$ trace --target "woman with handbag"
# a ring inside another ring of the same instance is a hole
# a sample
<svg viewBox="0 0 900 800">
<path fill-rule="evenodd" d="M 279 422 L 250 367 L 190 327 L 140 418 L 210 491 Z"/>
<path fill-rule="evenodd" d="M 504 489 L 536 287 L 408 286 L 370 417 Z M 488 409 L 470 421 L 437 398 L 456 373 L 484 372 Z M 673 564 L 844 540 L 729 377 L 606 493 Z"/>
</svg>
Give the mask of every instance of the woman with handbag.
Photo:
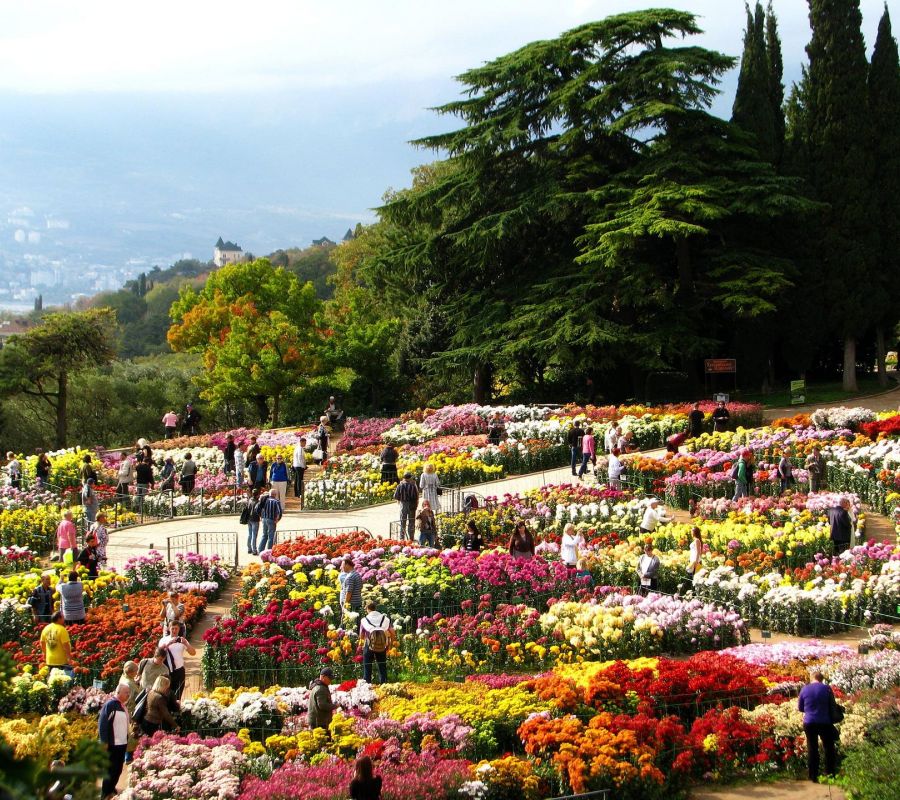
<svg viewBox="0 0 900 800">
<path fill-rule="evenodd" d="M 169 709 L 169 701 L 170 679 L 165 676 L 158 676 L 155 681 L 145 700 L 146 705 L 142 713 L 138 713 L 139 718 L 138 723 L 143 734 L 147 736 L 151 736 L 161 729 L 179 731 L 177 722 L 172 715 Z"/>
<path fill-rule="evenodd" d="M 441 512 L 441 507 L 440 496 L 443 491 L 433 463 L 427 462 L 424 466 L 424 470 L 420 479 L 420 490 L 424 499 L 428 501 L 433 512 L 436 514 Z"/>
</svg>

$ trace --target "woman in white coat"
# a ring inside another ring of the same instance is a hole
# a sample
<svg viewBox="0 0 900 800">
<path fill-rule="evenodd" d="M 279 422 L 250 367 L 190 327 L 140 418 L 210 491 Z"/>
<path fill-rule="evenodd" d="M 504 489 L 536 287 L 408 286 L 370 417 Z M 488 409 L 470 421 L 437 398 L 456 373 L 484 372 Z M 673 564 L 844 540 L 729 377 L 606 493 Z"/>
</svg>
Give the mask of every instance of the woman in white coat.
<svg viewBox="0 0 900 800">
<path fill-rule="evenodd" d="M 424 470 L 421 476 L 419 486 L 423 499 L 429 501 L 432 510 L 435 514 L 440 513 L 441 509 L 440 499 L 441 489 L 440 481 L 433 463 L 429 462 L 424 465 Z"/>
</svg>

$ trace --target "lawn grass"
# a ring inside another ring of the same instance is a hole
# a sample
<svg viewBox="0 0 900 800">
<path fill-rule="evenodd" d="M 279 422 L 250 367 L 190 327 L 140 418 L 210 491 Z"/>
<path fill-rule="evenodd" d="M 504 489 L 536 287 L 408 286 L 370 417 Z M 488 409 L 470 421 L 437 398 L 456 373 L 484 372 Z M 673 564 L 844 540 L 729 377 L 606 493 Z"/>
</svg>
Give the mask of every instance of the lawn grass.
<svg viewBox="0 0 900 800">
<path fill-rule="evenodd" d="M 878 384 L 877 376 L 861 376 L 858 380 L 858 392 L 844 392 L 840 381 L 812 384 L 807 384 L 807 389 L 805 397 L 805 405 L 850 401 L 857 397 L 874 394 L 885 389 Z M 767 408 L 789 407 L 791 403 L 789 386 L 785 386 L 767 395 L 756 393 L 742 392 L 732 395 L 734 399 L 743 402 L 753 402 L 760 403 Z M 897 383 L 891 379 L 888 388 L 896 388 Z"/>
</svg>

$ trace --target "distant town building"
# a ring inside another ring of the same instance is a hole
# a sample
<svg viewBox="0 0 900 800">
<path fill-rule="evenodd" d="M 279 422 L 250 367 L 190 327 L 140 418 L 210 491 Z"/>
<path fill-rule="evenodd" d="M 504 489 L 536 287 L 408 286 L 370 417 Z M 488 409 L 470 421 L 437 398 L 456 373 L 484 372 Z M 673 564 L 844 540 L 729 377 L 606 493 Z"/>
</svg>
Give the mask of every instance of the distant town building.
<svg viewBox="0 0 900 800">
<path fill-rule="evenodd" d="M 27 320 L 21 319 L 0 321 L 0 348 L 1 350 L 11 336 L 23 334 L 28 331 L 31 326 Z"/>
<path fill-rule="evenodd" d="M 347 242 L 351 241 L 356 237 L 352 228 L 348 228 L 348 229 L 343 238 L 341 242 Z"/>
<path fill-rule="evenodd" d="M 241 262 L 245 260 L 245 255 L 241 247 L 230 241 L 224 241 L 220 236 L 214 247 L 214 256 L 213 260 L 216 266 L 221 267 L 227 264 L 232 264 Z"/>
<path fill-rule="evenodd" d="M 329 246 L 334 246 L 336 243 L 331 240 L 327 237 L 323 237 L 312 241 L 312 246 L 324 247 Z"/>
</svg>

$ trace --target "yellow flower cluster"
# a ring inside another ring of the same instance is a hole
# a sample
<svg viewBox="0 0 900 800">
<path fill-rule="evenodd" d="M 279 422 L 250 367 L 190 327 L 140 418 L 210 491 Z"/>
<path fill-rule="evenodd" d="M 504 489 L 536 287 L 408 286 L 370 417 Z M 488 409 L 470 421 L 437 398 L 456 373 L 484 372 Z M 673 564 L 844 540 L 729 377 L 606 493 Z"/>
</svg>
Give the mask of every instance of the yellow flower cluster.
<svg viewBox="0 0 900 800">
<path fill-rule="evenodd" d="M 488 795 L 506 797 L 516 796 L 526 800 L 537 800 L 542 796 L 540 778 L 534 774 L 532 762 L 513 756 L 508 756 L 489 761 L 483 760 L 478 764 L 472 766 L 473 776 L 488 786 Z"/>
<path fill-rule="evenodd" d="M 0 736 L 8 742 L 14 749 L 16 759 L 35 758 L 44 765 L 56 759 L 66 759 L 71 751 L 82 738 L 96 738 L 96 718 L 77 715 L 54 714 L 49 716 L 0 720 Z"/>
<path fill-rule="evenodd" d="M 427 684 L 395 684 L 380 688 L 376 709 L 378 713 L 402 721 L 414 713 L 432 711 L 438 718 L 450 714 L 456 714 L 469 724 L 485 721 L 507 721 L 522 720 L 530 714 L 548 710 L 550 706 L 529 690 L 520 685 L 497 689 L 486 689 L 485 684 L 478 682 L 457 683 L 441 681 L 433 681 Z"/>
<path fill-rule="evenodd" d="M 333 755 L 346 759 L 353 758 L 370 740 L 355 734 L 355 719 L 338 713 L 333 718 L 328 730 L 321 728 L 302 730 L 293 735 L 280 734 L 268 737 L 265 742 L 265 748 L 278 759 L 287 761 L 297 758 L 307 761 L 312 761 Z"/>
<path fill-rule="evenodd" d="M 592 662 L 588 661 L 575 664 L 559 664 L 553 671 L 561 678 L 571 680 L 581 688 L 586 688 L 594 677 L 615 664 L 613 660 L 598 662 Z M 654 674 L 658 674 L 658 667 L 659 659 L 644 657 L 625 661 L 627 668 L 635 671 L 647 669 L 653 670 Z"/>
</svg>

